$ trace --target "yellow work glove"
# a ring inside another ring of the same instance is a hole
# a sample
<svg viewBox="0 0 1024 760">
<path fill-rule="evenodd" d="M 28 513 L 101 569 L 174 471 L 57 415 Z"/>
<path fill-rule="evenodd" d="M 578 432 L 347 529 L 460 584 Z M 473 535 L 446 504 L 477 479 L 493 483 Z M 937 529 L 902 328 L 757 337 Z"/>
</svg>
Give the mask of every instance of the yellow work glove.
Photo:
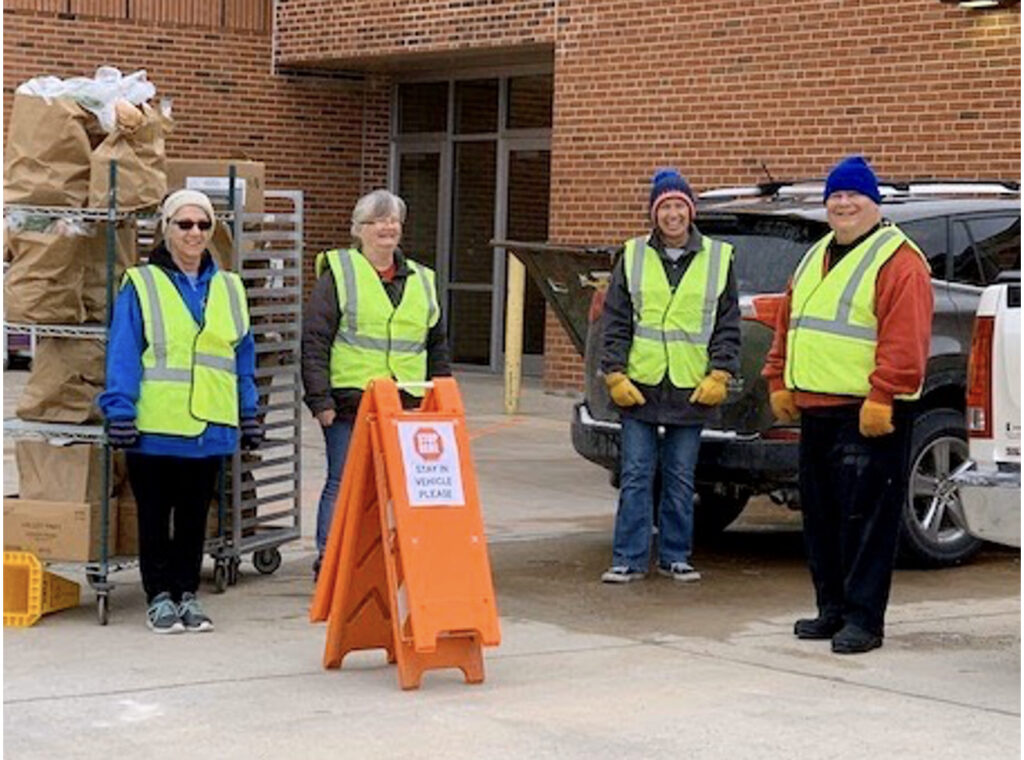
<svg viewBox="0 0 1024 760">
<path fill-rule="evenodd" d="M 779 421 L 785 423 L 795 422 L 800 417 L 800 413 L 795 401 L 795 397 L 793 392 L 787 389 L 781 389 L 770 393 L 770 407 L 775 418 Z"/>
<path fill-rule="evenodd" d="M 731 376 L 728 372 L 721 370 L 713 370 L 705 376 L 694 390 L 689 398 L 689 402 L 711 406 L 716 406 L 724 400 L 727 394 L 727 383 Z"/>
<path fill-rule="evenodd" d="M 635 405 L 642 405 L 646 402 L 643 396 L 626 374 L 619 372 L 613 372 L 605 375 L 605 382 L 611 397 L 615 404 L 621 407 L 627 407 Z"/>
<path fill-rule="evenodd" d="M 866 437 L 879 437 L 894 432 L 892 421 L 893 410 L 891 405 L 873 401 L 866 399 L 861 408 L 859 418 L 859 429 L 861 434 Z"/>
</svg>

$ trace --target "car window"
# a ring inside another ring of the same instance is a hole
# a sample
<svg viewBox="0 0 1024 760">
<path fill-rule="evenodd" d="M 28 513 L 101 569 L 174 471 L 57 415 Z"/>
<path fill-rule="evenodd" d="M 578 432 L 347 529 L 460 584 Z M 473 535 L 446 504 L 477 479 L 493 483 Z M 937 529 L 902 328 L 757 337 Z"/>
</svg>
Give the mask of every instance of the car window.
<svg viewBox="0 0 1024 760">
<path fill-rule="evenodd" d="M 927 258 L 934 277 L 943 279 L 948 278 L 946 260 L 948 251 L 947 222 L 947 217 L 930 218 L 900 223 L 899 228 L 920 248 Z"/>
<path fill-rule="evenodd" d="M 1020 216 L 987 216 L 983 217 L 955 219 L 952 232 L 953 270 L 953 280 L 962 283 L 984 286 L 995 281 L 1001 271 L 1020 269 Z"/>
<path fill-rule="evenodd" d="M 733 270 L 737 280 L 739 292 L 747 294 L 781 292 L 785 290 L 789 278 L 807 249 L 827 231 L 825 225 L 809 221 L 736 215 L 725 215 L 696 220 L 701 233 L 731 244 L 734 248 Z"/>
</svg>

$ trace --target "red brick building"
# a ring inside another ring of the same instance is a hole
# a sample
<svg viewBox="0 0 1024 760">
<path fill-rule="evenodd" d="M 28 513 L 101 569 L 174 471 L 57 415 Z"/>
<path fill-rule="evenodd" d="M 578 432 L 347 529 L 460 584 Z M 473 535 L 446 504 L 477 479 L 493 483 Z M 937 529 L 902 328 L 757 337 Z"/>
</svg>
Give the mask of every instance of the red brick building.
<svg viewBox="0 0 1024 760">
<path fill-rule="evenodd" d="M 389 185 L 411 203 L 405 247 L 436 267 L 445 292 L 453 350 L 459 361 L 496 367 L 500 360 L 504 263 L 487 245 L 491 237 L 610 244 L 644 227 L 647 184 L 653 166 L 679 165 L 697 190 L 763 179 L 762 163 L 776 178 L 820 176 L 836 157 L 855 151 L 867 154 L 883 177 L 1020 178 L 1020 9 L 1013 1 L 983 12 L 936 0 L 721 0 L 711 3 L 610 0 L 351 0 L 4 0 L 4 93 L 35 75 L 80 76 L 105 63 L 129 71 L 145 67 L 161 95 L 173 98 L 177 128 L 167 144 L 171 157 L 243 156 L 266 162 L 269 186 L 306 191 L 306 257 L 325 247 L 346 242 L 347 219 L 356 197 L 375 186 Z M 528 300 L 527 350 L 542 357 L 548 387 L 574 387 L 579 381 L 579 361 L 534 292 Z"/>
</svg>

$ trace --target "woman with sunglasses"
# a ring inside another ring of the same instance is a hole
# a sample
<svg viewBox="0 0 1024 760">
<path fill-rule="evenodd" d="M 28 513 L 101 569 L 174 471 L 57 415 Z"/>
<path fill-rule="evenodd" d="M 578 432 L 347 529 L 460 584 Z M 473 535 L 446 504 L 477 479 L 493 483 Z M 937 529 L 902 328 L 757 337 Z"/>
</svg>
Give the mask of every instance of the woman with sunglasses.
<svg viewBox="0 0 1024 760">
<path fill-rule="evenodd" d="M 147 626 L 157 634 L 212 630 L 213 624 L 197 599 L 208 511 L 222 458 L 234 453 L 239 445 L 252 450 L 262 442 L 263 430 L 256 417 L 255 354 L 244 287 L 238 274 L 220 271 L 207 249 L 215 221 L 213 206 L 205 193 L 185 189 L 170 194 L 162 204 L 161 225 L 163 239 L 150 254 L 148 264 L 127 270 L 114 309 L 107 351 L 106 390 L 97 400 L 106 420 L 109 445 L 127 450 L 128 477 L 138 505 L 140 570 L 147 599 Z"/>
</svg>

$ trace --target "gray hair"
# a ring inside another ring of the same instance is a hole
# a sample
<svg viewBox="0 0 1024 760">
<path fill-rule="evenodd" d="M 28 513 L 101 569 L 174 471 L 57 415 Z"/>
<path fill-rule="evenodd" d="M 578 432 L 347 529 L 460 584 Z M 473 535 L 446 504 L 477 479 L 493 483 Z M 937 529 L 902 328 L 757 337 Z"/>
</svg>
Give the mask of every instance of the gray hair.
<svg viewBox="0 0 1024 760">
<path fill-rule="evenodd" d="M 363 225 L 385 217 L 397 216 L 404 225 L 407 209 L 406 203 L 398 196 L 385 189 L 377 189 L 363 196 L 358 200 L 353 209 L 350 232 L 353 238 L 362 240 L 359 233 Z"/>
</svg>

